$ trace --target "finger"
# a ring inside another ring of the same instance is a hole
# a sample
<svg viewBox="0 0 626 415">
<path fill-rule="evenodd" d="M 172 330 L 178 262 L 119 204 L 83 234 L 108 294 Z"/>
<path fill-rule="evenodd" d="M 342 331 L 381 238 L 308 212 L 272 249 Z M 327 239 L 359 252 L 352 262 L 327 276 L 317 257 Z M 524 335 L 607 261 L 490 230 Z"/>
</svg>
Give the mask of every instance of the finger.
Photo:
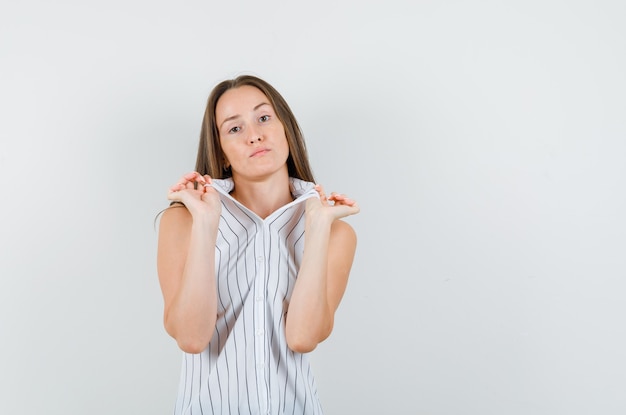
<svg viewBox="0 0 626 415">
<path fill-rule="evenodd" d="M 176 184 L 170 187 L 171 191 L 176 191 L 181 190 L 187 187 L 187 184 L 191 179 L 192 181 L 195 173 L 188 173 L 184 175 L 183 175 Z"/>
<path fill-rule="evenodd" d="M 338 194 L 334 192 L 332 192 L 330 196 L 328 198 L 329 201 L 337 202 L 343 199 L 342 195 Z"/>
<path fill-rule="evenodd" d="M 183 175 L 179 181 L 179 183 L 183 183 L 186 185 L 189 183 L 200 183 L 204 184 L 206 181 L 204 177 L 197 172 L 194 171 Z"/>
<path fill-rule="evenodd" d="M 170 190 L 167 195 L 167 199 L 173 201 L 181 201 L 181 196 L 180 192 L 176 191 L 172 191 Z"/>
<path fill-rule="evenodd" d="M 199 184 L 202 186 L 206 186 L 208 183 L 206 177 L 199 174 L 198 174 L 196 178 L 195 177 L 194 182 Z"/>
<path fill-rule="evenodd" d="M 333 193 L 330 198 L 337 204 L 345 205 L 350 206 L 354 206 L 356 205 L 356 201 L 354 199 L 348 198 L 345 194 L 341 194 Z"/>
<path fill-rule="evenodd" d="M 186 185 L 189 181 L 193 180 L 193 173 L 188 173 L 181 176 L 181 177 L 178 181 L 177 185 Z"/>
<path fill-rule="evenodd" d="M 182 190 L 186 188 L 186 184 L 182 182 L 180 182 L 170 187 L 170 191 L 172 192 L 176 192 Z"/>
<path fill-rule="evenodd" d="M 203 192 L 200 196 L 200 199 L 206 202 L 210 201 L 212 199 L 219 200 L 220 198 L 219 194 L 216 189 L 211 186 L 207 184 L 203 187 L 204 191 Z"/>
<path fill-rule="evenodd" d="M 352 204 L 356 203 L 353 199 L 346 197 L 348 196 L 342 195 L 340 196 L 334 196 L 333 199 L 336 203 L 348 204 Z"/>
<path fill-rule="evenodd" d="M 179 196 L 177 197 L 182 197 L 181 195 L 184 191 L 189 190 L 194 191 L 193 183 L 189 183 L 185 184 L 181 183 L 179 183 L 169 188 L 168 193 L 174 194 L 178 194 Z"/>
<path fill-rule="evenodd" d="M 320 197 L 320 200 L 325 204 L 329 203 L 328 202 L 328 198 L 325 193 L 323 188 L 321 185 L 317 184 L 315 187 L 315 188 L 318 193 Z"/>
<path fill-rule="evenodd" d="M 182 177 L 188 181 L 194 181 L 199 175 L 200 177 L 199 173 L 195 172 L 189 172 Z"/>
<path fill-rule="evenodd" d="M 332 192 L 330 197 L 329 198 L 337 200 L 344 199 L 348 198 L 347 195 L 343 194 L 335 193 L 337 192 Z"/>
<path fill-rule="evenodd" d="M 205 175 L 203 176 L 202 177 L 202 181 L 198 183 L 200 183 L 202 187 L 201 191 L 202 189 L 203 194 L 205 194 L 210 190 L 212 189 L 212 180 L 210 176 L 209 175 Z"/>
<path fill-rule="evenodd" d="M 198 183 L 202 185 L 206 184 L 206 180 L 203 176 L 196 172 L 191 172 L 182 176 L 178 183 L 170 188 L 173 190 L 194 189 L 198 186 L 196 184 Z"/>
</svg>

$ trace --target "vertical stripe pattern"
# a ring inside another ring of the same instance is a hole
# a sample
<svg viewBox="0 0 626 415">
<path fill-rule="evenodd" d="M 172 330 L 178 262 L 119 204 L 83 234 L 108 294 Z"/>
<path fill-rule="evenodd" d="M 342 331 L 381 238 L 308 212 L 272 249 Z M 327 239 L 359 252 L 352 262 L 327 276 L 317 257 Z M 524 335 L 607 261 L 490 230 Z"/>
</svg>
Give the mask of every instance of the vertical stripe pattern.
<svg viewBox="0 0 626 415">
<path fill-rule="evenodd" d="M 291 192 L 295 200 L 262 219 L 232 198 L 229 193 L 234 187 L 232 179 L 214 180 L 212 185 L 219 191 L 222 202 L 222 211 L 215 251 L 218 301 L 218 317 L 213 337 L 207 348 L 199 354 L 183 354 L 179 392 L 174 411 L 175 415 L 246 414 L 322 414 L 314 380 L 306 354 L 295 353 L 288 348 L 285 336 L 285 316 L 304 250 L 305 200 L 311 197 L 318 197 L 314 184 L 290 177 Z"/>
</svg>

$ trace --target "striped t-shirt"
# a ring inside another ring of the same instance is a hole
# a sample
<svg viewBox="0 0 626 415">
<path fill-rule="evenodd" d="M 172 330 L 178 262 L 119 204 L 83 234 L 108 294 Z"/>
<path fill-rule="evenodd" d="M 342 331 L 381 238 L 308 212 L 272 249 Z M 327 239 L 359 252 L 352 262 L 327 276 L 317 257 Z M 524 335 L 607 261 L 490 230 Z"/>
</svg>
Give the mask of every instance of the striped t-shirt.
<svg viewBox="0 0 626 415">
<path fill-rule="evenodd" d="M 207 348 L 199 354 L 184 353 L 178 397 L 174 414 L 322 414 L 307 355 L 294 352 L 288 348 L 285 335 L 285 316 L 303 255 L 305 223 L 305 200 L 318 195 L 312 183 L 290 177 L 290 186 L 294 200 L 263 219 L 228 195 L 234 186 L 232 179 L 213 180 L 213 186 L 221 194 L 222 210 L 215 252 L 218 305 L 218 316 L 215 331 Z"/>
</svg>

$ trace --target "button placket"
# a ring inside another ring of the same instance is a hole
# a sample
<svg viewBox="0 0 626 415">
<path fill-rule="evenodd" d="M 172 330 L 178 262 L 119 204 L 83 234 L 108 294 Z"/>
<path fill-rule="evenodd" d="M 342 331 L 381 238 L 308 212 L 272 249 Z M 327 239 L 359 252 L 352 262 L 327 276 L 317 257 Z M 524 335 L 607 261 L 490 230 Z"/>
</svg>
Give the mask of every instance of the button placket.
<svg viewBox="0 0 626 415">
<path fill-rule="evenodd" d="M 254 282 L 255 316 L 255 359 L 257 367 L 257 381 L 259 385 L 266 385 L 267 370 L 266 357 L 267 352 L 266 335 L 267 330 L 266 326 L 265 293 L 267 282 L 267 265 L 265 259 L 265 254 L 266 248 L 265 243 L 268 239 L 268 234 L 269 230 L 264 223 L 259 223 L 261 231 L 256 235 L 255 246 L 255 263 L 257 271 Z M 260 400 L 264 408 L 269 412 L 270 406 L 268 391 L 263 387 L 259 388 Z"/>
</svg>

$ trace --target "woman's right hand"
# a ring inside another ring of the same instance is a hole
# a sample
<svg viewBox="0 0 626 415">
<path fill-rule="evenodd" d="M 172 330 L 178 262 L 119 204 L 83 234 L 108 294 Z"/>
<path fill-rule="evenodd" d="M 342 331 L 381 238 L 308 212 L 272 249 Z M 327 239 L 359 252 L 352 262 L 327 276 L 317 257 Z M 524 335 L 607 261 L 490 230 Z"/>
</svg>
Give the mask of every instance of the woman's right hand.
<svg viewBox="0 0 626 415">
<path fill-rule="evenodd" d="M 211 186 L 212 180 L 208 174 L 203 176 L 196 172 L 191 172 L 182 176 L 178 183 L 169 188 L 168 200 L 184 204 L 194 218 L 202 216 L 207 216 L 219 220 L 221 212 L 221 203 L 219 195 L 216 189 Z"/>
</svg>

